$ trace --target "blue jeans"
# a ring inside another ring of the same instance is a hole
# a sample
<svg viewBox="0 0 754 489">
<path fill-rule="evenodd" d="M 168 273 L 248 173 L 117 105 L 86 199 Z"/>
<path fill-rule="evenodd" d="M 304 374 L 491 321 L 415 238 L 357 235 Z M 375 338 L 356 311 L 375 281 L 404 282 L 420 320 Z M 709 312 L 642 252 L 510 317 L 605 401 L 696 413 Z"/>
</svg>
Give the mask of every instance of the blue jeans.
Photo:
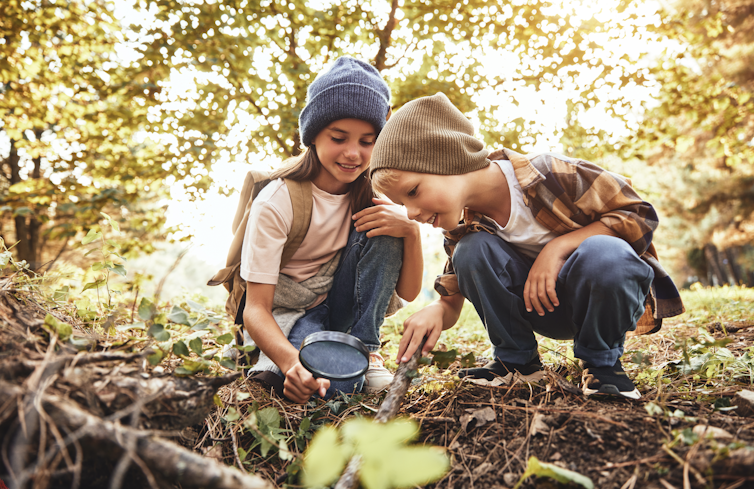
<svg viewBox="0 0 754 489">
<path fill-rule="evenodd" d="M 655 273 L 623 239 L 607 236 L 593 236 L 583 241 L 567 260 L 558 275 L 556 289 L 560 305 L 541 317 L 535 310 L 527 313 L 523 297 L 523 289 L 534 260 L 517 251 L 502 239 L 485 232 L 469 233 L 462 238 L 454 250 L 453 263 L 462 295 L 472 302 L 486 328 L 498 359 L 517 364 L 525 364 L 537 355 L 537 344 L 534 333 L 555 339 L 574 339 L 574 356 L 597 367 L 612 366 L 622 354 L 626 331 L 635 330 L 637 322 L 644 312 L 644 302 Z"/>
<path fill-rule="evenodd" d="M 403 253 L 403 239 L 386 236 L 367 238 L 365 232 L 352 231 L 334 276 L 334 282 L 326 300 L 321 304 L 307 311 L 305 315 L 296 322 L 289 335 L 289 341 L 299 349 L 303 340 L 309 334 L 320 331 L 338 331 L 348 333 L 360 339 L 367 347 L 370 352 L 378 351 L 380 346 L 380 330 L 391 297 L 396 285 L 401 270 Z M 360 391 L 363 385 L 364 375 L 352 380 L 332 381 L 326 397 L 329 397 L 337 391 L 351 393 Z"/>
</svg>

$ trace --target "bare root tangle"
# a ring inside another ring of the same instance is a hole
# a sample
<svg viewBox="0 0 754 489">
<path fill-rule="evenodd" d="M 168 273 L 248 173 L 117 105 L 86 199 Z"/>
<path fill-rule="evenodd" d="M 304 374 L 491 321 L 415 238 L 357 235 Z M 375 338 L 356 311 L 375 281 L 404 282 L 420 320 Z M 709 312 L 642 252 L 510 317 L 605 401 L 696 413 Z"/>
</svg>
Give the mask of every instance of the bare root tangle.
<svg viewBox="0 0 754 489">
<path fill-rule="evenodd" d="M 133 440 L 133 453 L 149 471 L 160 473 L 162 477 L 187 487 L 218 489 L 245 487 L 251 489 L 272 487 L 267 481 L 252 475 L 248 475 L 190 451 L 172 442 L 155 437 L 152 432 L 139 430 L 101 419 L 88 413 L 69 400 L 56 395 L 43 395 L 40 404 L 49 415 L 51 420 L 58 426 L 64 426 L 72 432 L 65 441 L 65 446 L 85 439 L 104 445 L 115 445 L 121 450 L 127 451 Z M 11 485 L 17 487 L 25 487 L 26 482 L 58 454 L 64 447 L 55 444 L 45 452 L 44 457 L 31 467 L 14 471 Z M 22 396 L 26 394 L 22 388 L 0 380 L 0 390 L 12 396 Z"/>
</svg>

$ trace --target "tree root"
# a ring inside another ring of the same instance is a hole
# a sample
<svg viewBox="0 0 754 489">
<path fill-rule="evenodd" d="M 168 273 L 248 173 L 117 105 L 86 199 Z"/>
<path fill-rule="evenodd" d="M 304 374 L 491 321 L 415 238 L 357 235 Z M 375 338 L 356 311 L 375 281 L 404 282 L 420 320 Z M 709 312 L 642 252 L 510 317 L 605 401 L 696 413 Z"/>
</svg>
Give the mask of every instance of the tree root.
<svg viewBox="0 0 754 489">
<path fill-rule="evenodd" d="M 42 394 L 34 404 L 35 408 L 40 408 L 61 432 L 70 433 L 62 443 L 52 444 L 34 465 L 12 475 L 10 482 L 11 489 L 25 487 L 30 478 L 34 477 L 56 459 L 65 447 L 85 441 L 100 445 L 116 446 L 120 455 L 131 447 L 133 452 L 132 458 L 138 465 L 159 476 L 174 483 L 179 483 L 184 488 L 231 489 L 243 488 L 254 489 L 272 488 L 271 484 L 258 476 L 243 474 L 237 470 L 195 453 L 172 442 L 158 438 L 152 432 L 134 429 L 91 415 L 66 398 L 54 395 Z M 28 393 L 20 387 L 0 380 L 0 390 L 10 396 L 22 396 Z"/>
</svg>

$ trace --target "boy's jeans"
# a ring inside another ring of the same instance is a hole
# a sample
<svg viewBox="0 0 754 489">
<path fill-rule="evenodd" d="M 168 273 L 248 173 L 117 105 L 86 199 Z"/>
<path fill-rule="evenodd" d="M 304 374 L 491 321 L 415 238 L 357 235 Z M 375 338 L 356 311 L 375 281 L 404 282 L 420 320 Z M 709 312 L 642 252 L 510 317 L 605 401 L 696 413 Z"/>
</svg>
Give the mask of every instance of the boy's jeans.
<svg viewBox="0 0 754 489">
<path fill-rule="evenodd" d="M 307 311 L 305 315 L 296 322 L 289 335 L 289 340 L 296 348 L 300 348 L 303 339 L 311 333 L 328 330 L 346 332 L 360 339 L 367 347 L 370 352 L 378 351 L 380 346 L 379 331 L 401 270 L 403 253 L 403 239 L 386 236 L 367 238 L 365 232 L 360 233 L 353 230 L 350 235 L 340 263 L 335 273 L 333 285 L 326 300 L 321 304 Z M 358 378 L 346 381 L 332 381 L 326 397 L 329 397 L 337 391 L 348 393 L 361 391 L 364 379 L 363 375 Z"/>
<path fill-rule="evenodd" d="M 485 232 L 475 232 L 463 237 L 454 250 L 453 263 L 462 295 L 472 302 L 487 330 L 497 358 L 514 364 L 525 364 L 537 355 L 537 344 L 534 332 L 555 339 L 574 339 L 574 356 L 597 367 L 613 366 L 622 354 L 626 332 L 636 329 L 636 322 L 644 312 L 644 301 L 655 273 L 623 239 L 607 236 L 594 236 L 585 240 L 566 261 L 558 276 L 556 290 L 560 305 L 550 312 L 545 309 L 545 315 L 540 317 L 535 310 L 526 312 L 523 291 L 533 260 L 518 252 L 504 240 Z"/>
</svg>

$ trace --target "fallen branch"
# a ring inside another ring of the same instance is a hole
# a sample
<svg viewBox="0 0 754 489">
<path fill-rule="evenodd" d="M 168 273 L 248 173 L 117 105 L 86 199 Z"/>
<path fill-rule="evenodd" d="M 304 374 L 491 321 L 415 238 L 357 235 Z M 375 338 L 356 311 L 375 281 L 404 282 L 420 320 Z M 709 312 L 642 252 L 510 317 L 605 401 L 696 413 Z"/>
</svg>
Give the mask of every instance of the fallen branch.
<svg viewBox="0 0 754 489">
<path fill-rule="evenodd" d="M 201 456 L 170 441 L 155 437 L 153 433 L 135 429 L 102 419 L 88 413 L 67 399 L 59 396 L 46 394 L 41 396 L 41 406 L 55 424 L 71 434 L 64 440 L 67 446 L 84 439 L 103 445 L 115 445 L 123 451 L 127 451 L 131 442 L 135 456 L 152 472 L 185 488 L 230 489 L 271 489 L 272 485 L 260 477 L 246 474 L 210 459 Z M 60 447 L 54 444 L 36 464 L 15 475 L 10 487 L 22 487 L 38 470 L 43 468 L 56 457 Z M 27 394 L 21 387 L 0 380 L 0 390 L 9 396 L 17 396 Z"/>
<path fill-rule="evenodd" d="M 388 389 L 387 395 L 381 404 L 375 416 L 374 421 L 378 423 L 385 423 L 394 417 L 398 412 L 406 393 L 417 370 L 421 353 L 425 340 L 423 340 L 409 361 L 405 363 L 400 364 L 392 381 Z M 355 489 L 358 484 L 358 472 L 361 465 L 361 456 L 355 455 L 349 461 L 343 473 L 335 486 L 335 489 Z"/>
</svg>

